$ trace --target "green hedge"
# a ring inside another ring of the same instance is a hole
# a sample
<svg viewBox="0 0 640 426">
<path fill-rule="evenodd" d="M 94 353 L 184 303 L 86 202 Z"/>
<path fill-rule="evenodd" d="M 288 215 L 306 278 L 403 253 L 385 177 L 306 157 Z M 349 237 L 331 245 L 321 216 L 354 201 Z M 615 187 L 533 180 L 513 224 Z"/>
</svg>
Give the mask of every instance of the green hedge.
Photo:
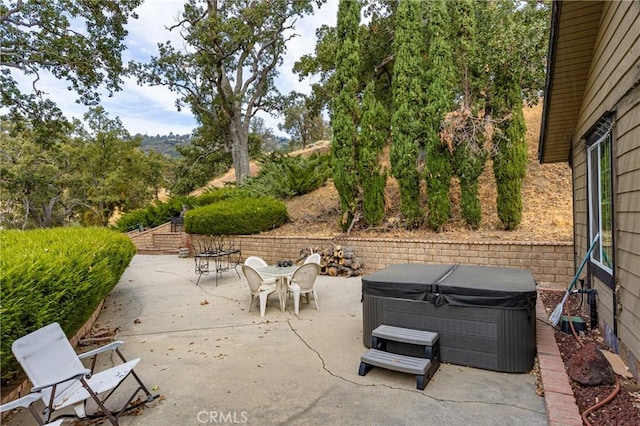
<svg viewBox="0 0 640 426">
<path fill-rule="evenodd" d="M 1 342 L 0 349 L 2 380 L 9 378 L 21 369 L 11 353 L 11 344 L 16 339 L 52 322 L 59 322 L 67 335 L 71 336 L 87 321 L 99 304 L 117 283 L 136 252 L 136 248 L 127 236 L 104 228 L 55 228 L 29 231 L 0 231 L 0 245 L 2 252 L 0 259 L 0 294 Z"/>
<path fill-rule="evenodd" d="M 288 216 L 285 203 L 270 197 L 261 197 L 259 198 L 229 198 L 207 206 L 188 211 L 185 216 L 185 231 L 192 234 L 215 235 L 243 235 L 254 234 L 276 228 L 287 222 Z"/>
<path fill-rule="evenodd" d="M 136 209 L 129 211 L 124 214 L 116 221 L 115 228 L 122 232 L 127 232 L 138 228 L 138 224 L 142 224 L 146 228 L 153 228 L 161 225 L 180 215 L 184 206 L 191 208 L 198 204 L 198 198 L 191 196 L 183 196 L 172 198 L 166 202 L 158 201 L 153 204 L 141 209 Z"/>
</svg>

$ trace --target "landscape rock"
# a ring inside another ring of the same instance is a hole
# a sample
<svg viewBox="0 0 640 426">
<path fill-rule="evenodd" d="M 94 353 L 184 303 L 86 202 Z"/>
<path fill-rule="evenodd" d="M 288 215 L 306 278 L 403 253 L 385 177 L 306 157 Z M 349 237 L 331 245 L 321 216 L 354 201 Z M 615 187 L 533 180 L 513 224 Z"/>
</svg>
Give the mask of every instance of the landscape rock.
<svg viewBox="0 0 640 426">
<path fill-rule="evenodd" d="M 579 349 L 567 363 L 567 373 L 572 380 L 584 385 L 593 386 L 603 384 L 615 384 L 615 376 L 612 368 L 605 356 L 602 353 L 593 343 L 587 343 L 584 347 Z"/>
</svg>

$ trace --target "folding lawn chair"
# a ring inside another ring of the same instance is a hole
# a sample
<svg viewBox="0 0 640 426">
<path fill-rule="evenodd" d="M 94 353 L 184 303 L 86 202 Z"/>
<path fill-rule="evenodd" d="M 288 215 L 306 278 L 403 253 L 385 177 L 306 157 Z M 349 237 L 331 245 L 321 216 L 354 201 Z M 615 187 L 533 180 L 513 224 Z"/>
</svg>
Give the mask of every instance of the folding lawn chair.
<svg viewBox="0 0 640 426">
<path fill-rule="evenodd" d="M 106 416 L 112 425 L 117 425 L 120 416 L 130 405 L 138 393 L 142 390 L 146 395 L 146 402 L 150 402 L 155 398 L 144 385 L 133 370 L 141 358 L 127 361 L 118 348 L 125 342 L 117 341 L 79 355 L 74 350 L 58 323 L 52 323 L 16 340 L 12 345 L 12 351 L 33 385 L 32 392 L 38 392 L 46 407 L 44 411 L 44 422 L 49 422 L 53 412 L 72 405 L 77 417 L 82 418 L 87 417 L 85 410 L 86 402 L 92 398 L 99 408 L 96 417 Z M 105 408 L 106 401 L 129 375 L 133 376 L 139 385 L 120 410 L 114 413 Z M 110 350 L 114 350 L 123 363 L 106 370 L 94 373 L 97 355 Z M 80 360 L 92 358 L 90 369 L 86 368 Z M 97 395 L 107 392 L 103 399 Z"/>
<path fill-rule="evenodd" d="M 0 405 L 0 414 L 20 407 L 28 409 L 34 417 L 38 425 L 44 425 L 43 421 L 32 404 L 37 400 L 41 399 L 42 395 L 38 392 L 34 393 L 31 393 L 24 396 L 15 400 L 2 405 Z M 58 426 L 62 424 L 63 420 L 61 419 L 51 423 L 47 423 L 45 426 Z"/>
</svg>

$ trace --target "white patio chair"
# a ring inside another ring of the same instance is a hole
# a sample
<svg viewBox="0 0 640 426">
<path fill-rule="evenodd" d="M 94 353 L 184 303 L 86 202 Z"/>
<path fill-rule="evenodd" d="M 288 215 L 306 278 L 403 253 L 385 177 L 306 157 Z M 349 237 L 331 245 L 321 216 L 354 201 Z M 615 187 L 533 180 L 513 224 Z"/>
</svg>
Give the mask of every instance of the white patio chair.
<svg viewBox="0 0 640 426">
<path fill-rule="evenodd" d="M 46 425 L 44 423 L 40 416 L 32 405 L 35 401 L 40 400 L 42 396 L 40 392 L 34 392 L 36 393 L 31 393 L 24 396 L 15 400 L 2 405 L 0 405 L 0 414 L 18 408 L 25 408 L 29 410 L 35 419 L 38 425 L 52 426 L 57 426 L 62 425 L 63 419 L 57 420 L 51 423 L 46 423 Z"/>
<path fill-rule="evenodd" d="M 150 393 L 133 370 L 141 358 L 127 361 L 118 348 L 125 342 L 117 341 L 79 355 L 75 351 L 58 323 L 52 323 L 14 341 L 12 345 L 12 351 L 33 385 L 32 392 L 38 392 L 45 405 L 44 422 L 49 422 L 52 414 L 56 411 L 69 406 L 73 407 L 76 416 L 80 418 L 88 417 L 85 411 L 86 403 L 90 398 L 98 405 L 97 417 L 105 416 L 111 424 L 118 425 L 118 419 L 141 390 L 146 394 L 146 403 L 156 398 Z M 118 387 L 129 375 L 133 376 L 139 385 L 120 410 L 114 413 L 106 408 L 105 403 Z M 98 354 L 114 350 L 123 363 L 98 373 L 94 371 Z M 91 367 L 87 368 L 82 364 L 81 359 L 91 359 Z M 108 392 L 104 398 L 98 397 L 104 392 Z"/>
<path fill-rule="evenodd" d="M 251 300 L 249 310 L 250 312 L 257 297 L 260 304 L 260 316 L 264 317 L 266 309 L 267 300 L 269 295 L 276 292 L 277 288 L 276 284 L 266 284 L 263 278 L 255 269 L 243 263 L 242 267 L 243 271 L 249 285 L 251 292 Z"/>
<path fill-rule="evenodd" d="M 304 260 L 304 264 L 313 263 L 320 264 L 321 256 L 319 253 L 314 253 L 310 255 Z"/>
<path fill-rule="evenodd" d="M 319 309 L 317 292 L 315 288 L 315 282 L 320 270 L 320 266 L 317 264 L 312 262 L 304 264 L 297 269 L 296 270 L 291 278 L 288 288 L 293 294 L 294 302 L 294 311 L 296 315 L 299 313 L 299 303 L 301 295 L 303 294 L 307 295 L 307 301 L 310 294 L 312 295 L 317 309 Z"/>
<path fill-rule="evenodd" d="M 250 256 L 245 259 L 244 264 L 251 267 L 256 270 L 260 268 L 268 266 L 267 262 L 261 258 L 257 256 Z M 277 281 L 275 277 L 266 277 L 260 274 L 265 284 L 273 284 Z"/>
</svg>

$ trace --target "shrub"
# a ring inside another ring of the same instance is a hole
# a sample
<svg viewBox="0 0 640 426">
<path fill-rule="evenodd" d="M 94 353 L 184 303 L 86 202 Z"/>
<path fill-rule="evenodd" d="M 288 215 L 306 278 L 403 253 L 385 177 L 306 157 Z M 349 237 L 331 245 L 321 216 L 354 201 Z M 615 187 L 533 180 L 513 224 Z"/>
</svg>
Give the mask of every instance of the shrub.
<svg viewBox="0 0 640 426">
<path fill-rule="evenodd" d="M 234 197 L 238 197 L 247 196 L 247 191 L 242 190 L 235 188 L 210 188 L 196 198 L 196 206 L 203 206 L 211 204 L 227 199 Z"/>
<path fill-rule="evenodd" d="M 138 209 L 132 210 L 124 214 L 116 223 L 115 228 L 122 232 L 127 232 L 136 229 L 140 223 L 145 227 L 152 228 L 164 224 L 180 214 L 184 205 L 191 209 L 199 203 L 199 198 L 188 196 L 182 196 L 173 198 L 166 202 L 159 201 L 142 209 Z"/>
<path fill-rule="evenodd" d="M 274 153 L 261 159 L 261 169 L 257 176 L 246 179 L 243 183 L 241 189 L 245 191 L 242 196 L 262 197 L 267 196 L 284 199 L 309 193 L 325 184 L 331 174 L 330 167 L 330 158 L 328 154 L 321 155 L 313 154 L 308 157 L 283 155 L 278 153 Z"/>
<path fill-rule="evenodd" d="M 3 251 L 0 261 L 0 295 L 2 302 L 0 309 L 1 325 L 1 341 L 0 350 L 2 375 L 3 381 L 20 370 L 11 352 L 11 344 L 16 339 L 52 322 L 59 322 L 67 335 L 73 335 L 88 319 L 99 304 L 117 283 L 137 250 L 128 237 L 104 228 L 55 228 L 29 231 L 0 231 L 0 245 Z"/>
<path fill-rule="evenodd" d="M 493 169 L 497 188 L 497 210 L 499 219 L 506 230 L 515 230 L 521 222 L 523 209 L 522 194 L 522 189 L 527 167 L 527 146 L 525 137 L 526 129 L 521 106 L 513 109 L 511 117 L 496 126 L 495 144 L 498 148 L 497 152 L 494 157 Z"/>
<path fill-rule="evenodd" d="M 187 233 L 210 235 L 242 235 L 253 234 L 276 228 L 287 222 L 288 216 L 285 203 L 270 197 L 251 198 L 233 197 L 213 204 L 188 211 L 185 217 L 185 229 Z"/>
</svg>

